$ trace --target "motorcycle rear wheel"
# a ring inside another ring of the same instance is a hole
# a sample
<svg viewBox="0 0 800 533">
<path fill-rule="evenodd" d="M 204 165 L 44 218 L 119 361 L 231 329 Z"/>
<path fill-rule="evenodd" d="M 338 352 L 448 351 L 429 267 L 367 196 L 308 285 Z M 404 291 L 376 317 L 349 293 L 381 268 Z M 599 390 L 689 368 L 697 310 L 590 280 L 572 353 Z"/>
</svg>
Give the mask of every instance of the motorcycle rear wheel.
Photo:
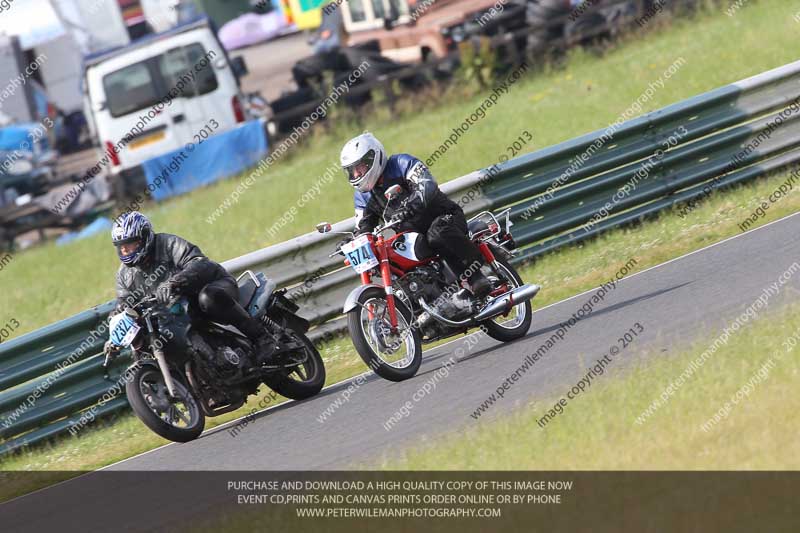
<svg viewBox="0 0 800 533">
<path fill-rule="evenodd" d="M 302 364 L 288 368 L 284 371 L 268 377 L 263 380 L 264 384 L 283 396 L 295 400 L 303 400 L 314 396 L 320 392 L 324 386 L 326 378 L 326 370 L 320 354 L 311 341 L 304 335 L 292 331 L 294 336 L 304 344 L 305 359 Z"/>
<path fill-rule="evenodd" d="M 532 320 L 532 305 L 530 300 L 515 306 L 508 312 L 515 317 L 509 318 L 508 314 L 492 318 L 482 323 L 490 337 L 502 342 L 510 342 L 525 336 L 530 328 Z M 498 258 L 497 261 L 499 266 L 500 274 L 512 290 L 525 284 L 513 266 L 506 261 Z M 498 277 L 493 271 L 491 277 Z"/>
</svg>

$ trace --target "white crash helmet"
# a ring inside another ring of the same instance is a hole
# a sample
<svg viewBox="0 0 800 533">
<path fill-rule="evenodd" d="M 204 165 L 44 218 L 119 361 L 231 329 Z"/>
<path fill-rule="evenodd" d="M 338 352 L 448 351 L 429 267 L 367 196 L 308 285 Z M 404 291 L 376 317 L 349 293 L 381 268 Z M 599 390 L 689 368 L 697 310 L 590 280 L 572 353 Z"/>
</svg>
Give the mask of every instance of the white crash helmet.
<svg viewBox="0 0 800 533">
<path fill-rule="evenodd" d="M 377 138 L 368 131 L 346 142 L 341 152 L 340 162 L 351 186 L 362 192 L 367 192 L 373 189 L 384 170 L 387 162 L 386 154 L 383 146 Z M 354 176 L 354 169 L 361 164 L 366 165 L 368 169 L 358 178 Z"/>
</svg>

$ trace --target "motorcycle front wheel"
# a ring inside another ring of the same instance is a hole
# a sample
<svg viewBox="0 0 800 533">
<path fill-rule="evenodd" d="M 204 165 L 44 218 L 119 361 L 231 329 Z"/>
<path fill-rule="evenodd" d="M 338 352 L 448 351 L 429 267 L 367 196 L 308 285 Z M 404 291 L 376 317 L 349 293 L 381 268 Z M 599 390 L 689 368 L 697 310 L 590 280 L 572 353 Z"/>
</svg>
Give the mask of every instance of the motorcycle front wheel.
<svg viewBox="0 0 800 533">
<path fill-rule="evenodd" d="M 137 417 L 150 429 L 161 437 L 176 442 L 186 442 L 196 439 L 203 431 L 205 424 L 205 416 L 191 390 L 173 376 L 176 398 L 171 400 L 160 370 L 153 365 L 144 364 L 137 367 L 126 385 L 127 399 Z"/>
<path fill-rule="evenodd" d="M 406 305 L 398 298 L 394 299 L 397 312 L 398 331 L 393 333 L 391 329 L 385 292 L 381 288 L 373 287 L 362 292 L 357 301 L 357 306 L 347 313 L 348 330 L 356 350 L 362 359 L 376 374 L 385 379 L 397 382 L 408 379 L 416 375 L 422 360 L 421 338 L 418 330 L 411 327 L 413 315 Z"/>
</svg>

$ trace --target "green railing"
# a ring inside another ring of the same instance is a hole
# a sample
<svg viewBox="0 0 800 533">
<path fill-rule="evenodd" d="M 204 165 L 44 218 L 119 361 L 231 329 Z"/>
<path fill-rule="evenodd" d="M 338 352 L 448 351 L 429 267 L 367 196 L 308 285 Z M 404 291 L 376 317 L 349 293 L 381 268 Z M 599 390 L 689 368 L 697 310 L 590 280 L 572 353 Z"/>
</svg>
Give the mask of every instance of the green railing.
<svg viewBox="0 0 800 533">
<path fill-rule="evenodd" d="M 750 180 L 800 161 L 800 62 L 795 62 L 737 83 L 731 84 L 626 122 L 573 139 L 470 174 L 442 185 L 443 190 L 461 203 L 468 215 L 485 209 L 511 208 L 514 236 L 521 249 L 514 261 L 523 261 L 703 195 L 713 190 Z M 128 408 L 123 394 L 103 402 L 120 377 L 125 361 L 119 361 L 105 377 L 101 366 L 105 319 L 112 305 L 108 303 L 0 345 L 0 438 L 4 439 L 0 453 L 5 453 L 69 430 L 75 424 Z M 245 255 L 223 263 L 234 274 L 246 269 L 261 270 L 296 296 L 303 315 L 318 325 L 312 332 L 315 338 L 342 328 L 341 304 L 359 280 L 335 258 L 328 258 L 337 236 L 311 233 Z M 353 218 L 333 225 L 340 230 L 353 228 Z"/>
</svg>

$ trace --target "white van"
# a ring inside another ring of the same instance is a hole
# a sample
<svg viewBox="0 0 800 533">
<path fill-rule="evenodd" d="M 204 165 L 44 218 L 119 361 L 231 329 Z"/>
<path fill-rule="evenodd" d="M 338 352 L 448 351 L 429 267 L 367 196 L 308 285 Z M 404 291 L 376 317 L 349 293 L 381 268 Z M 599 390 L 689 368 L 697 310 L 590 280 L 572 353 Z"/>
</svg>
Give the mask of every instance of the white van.
<svg viewBox="0 0 800 533">
<path fill-rule="evenodd" d="M 239 58 L 231 62 L 210 27 L 207 19 L 202 18 L 161 33 L 148 36 L 125 47 L 87 57 L 84 63 L 84 104 L 101 151 L 100 166 L 107 168 L 113 176 L 123 175 L 124 181 L 141 183 L 142 172 L 139 166 L 142 162 L 186 146 L 204 129 L 215 135 L 229 130 L 249 119 L 237 77 L 246 73 L 246 68 Z"/>
</svg>

